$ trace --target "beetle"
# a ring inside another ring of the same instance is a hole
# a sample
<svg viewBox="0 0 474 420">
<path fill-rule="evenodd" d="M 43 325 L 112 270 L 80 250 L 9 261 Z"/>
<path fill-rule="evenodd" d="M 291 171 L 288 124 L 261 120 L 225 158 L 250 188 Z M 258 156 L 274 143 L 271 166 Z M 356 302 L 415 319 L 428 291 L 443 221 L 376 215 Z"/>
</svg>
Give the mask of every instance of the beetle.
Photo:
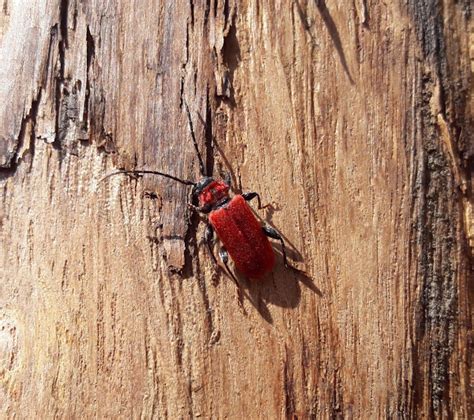
<svg viewBox="0 0 474 420">
<path fill-rule="evenodd" d="M 163 172 L 151 170 L 120 170 L 106 175 L 101 181 L 111 176 L 119 174 L 134 174 L 138 175 L 151 174 L 168 178 L 188 186 L 192 186 L 192 200 L 199 203 L 199 207 L 189 203 L 192 209 L 206 215 L 208 222 L 204 237 L 210 254 L 217 265 L 217 260 L 213 252 L 214 236 L 214 231 L 223 245 L 219 251 L 219 255 L 228 273 L 238 285 L 237 281 L 229 266 L 229 256 L 233 261 L 237 270 L 251 279 L 259 279 L 272 270 L 275 264 L 275 254 L 268 237 L 280 241 L 285 267 L 291 267 L 287 261 L 285 243 L 280 233 L 271 226 L 261 224 L 247 203 L 257 197 L 258 209 L 262 208 L 260 196 L 255 192 L 231 195 L 231 179 L 229 175 L 224 179 L 218 179 L 211 176 L 206 176 L 203 162 L 194 133 L 191 116 L 187 104 L 185 104 L 192 138 L 199 162 L 202 178 L 196 182 L 180 178 Z"/>
</svg>

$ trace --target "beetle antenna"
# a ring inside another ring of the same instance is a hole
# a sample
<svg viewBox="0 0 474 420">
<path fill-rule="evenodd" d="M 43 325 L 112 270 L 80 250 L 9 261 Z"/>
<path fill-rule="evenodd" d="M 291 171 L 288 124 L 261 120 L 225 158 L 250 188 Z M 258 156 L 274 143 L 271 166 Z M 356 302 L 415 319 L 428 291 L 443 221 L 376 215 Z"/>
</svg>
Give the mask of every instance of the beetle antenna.
<svg viewBox="0 0 474 420">
<path fill-rule="evenodd" d="M 201 154 L 199 150 L 195 135 L 190 111 L 186 101 L 184 101 L 188 118 L 188 121 L 192 139 L 198 158 L 199 162 L 200 170 L 202 176 L 206 176 L 207 175 Z"/>
<path fill-rule="evenodd" d="M 176 177 L 172 175 L 156 171 L 148 170 L 118 170 L 120 171 L 113 172 L 103 177 L 99 182 L 101 182 L 110 177 L 115 175 L 122 174 L 138 174 L 136 175 L 150 174 L 162 176 L 173 180 L 185 185 L 192 185 L 192 186 L 196 185 L 196 183 L 192 181 L 188 180 L 184 180 Z"/>
</svg>

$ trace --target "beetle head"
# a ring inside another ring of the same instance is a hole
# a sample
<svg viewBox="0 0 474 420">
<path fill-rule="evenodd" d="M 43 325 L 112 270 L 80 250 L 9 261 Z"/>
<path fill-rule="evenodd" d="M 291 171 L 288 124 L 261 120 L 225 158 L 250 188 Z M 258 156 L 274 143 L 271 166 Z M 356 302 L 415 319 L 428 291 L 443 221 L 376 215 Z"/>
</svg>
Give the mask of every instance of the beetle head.
<svg viewBox="0 0 474 420">
<path fill-rule="evenodd" d="M 198 181 L 193 187 L 192 192 L 193 197 L 198 197 L 208 185 L 215 181 L 214 180 L 214 179 L 210 177 L 204 177 Z"/>
<path fill-rule="evenodd" d="M 199 206 L 206 208 L 211 208 L 223 199 L 229 196 L 229 185 L 225 182 L 221 180 L 216 180 L 210 177 L 203 177 L 193 188 L 193 196 L 197 196 L 199 200 Z"/>
</svg>

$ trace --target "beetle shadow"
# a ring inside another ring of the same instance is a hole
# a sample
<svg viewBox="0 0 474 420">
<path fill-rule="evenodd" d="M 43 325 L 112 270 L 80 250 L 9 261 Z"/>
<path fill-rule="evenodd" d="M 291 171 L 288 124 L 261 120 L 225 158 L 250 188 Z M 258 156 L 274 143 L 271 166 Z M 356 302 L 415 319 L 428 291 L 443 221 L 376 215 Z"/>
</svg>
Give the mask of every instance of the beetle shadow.
<svg viewBox="0 0 474 420">
<path fill-rule="evenodd" d="M 306 272 L 297 268 L 293 266 L 289 263 L 290 264 L 288 267 L 282 266 L 282 271 L 285 272 L 285 270 L 294 273 L 295 279 L 309 289 L 314 293 L 320 297 L 323 297 L 323 293 L 316 285 L 313 278 L 309 276 Z M 281 261 L 283 261 L 283 255 L 281 251 L 281 244 L 275 244 L 273 248 L 277 251 L 275 255 L 279 256 Z M 288 255 L 288 249 L 287 252 Z"/>
<path fill-rule="evenodd" d="M 269 274 L 260 280 L 250 280 L 245 278 L 239 273 L 234 271 L 243 295 L 266 321 L 270 324 L 274 323 L 269 308 L 270 305 L 278 306 L 284 308 L 295 308 L 299 305 L 301 298 L 301 284 L 320 297 L 323 296 L 322 292 L 315 284 L 312 278 L 306 273 L 294 267 L 284 267 L 283 262 L 282 252 L 277 248 L 275 253 L 277 257 L 277 263 L 273 272 Z"/>
</svg>

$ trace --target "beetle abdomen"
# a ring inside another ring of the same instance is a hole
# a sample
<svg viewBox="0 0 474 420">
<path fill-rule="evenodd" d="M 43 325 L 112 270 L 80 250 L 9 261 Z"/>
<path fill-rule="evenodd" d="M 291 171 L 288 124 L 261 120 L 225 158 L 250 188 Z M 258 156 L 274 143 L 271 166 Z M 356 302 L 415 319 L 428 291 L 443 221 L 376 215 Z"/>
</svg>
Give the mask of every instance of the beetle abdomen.
<svg viewBox="0 0 474 420">
<path fill-rule="evenodd" d="M 227 205 L 211 212 L 209 215 L 209 220 L 221 241 L 234 262 L 237 269 L 250 278 L 259 278 L 268 272 L 272 270 L 275 262 L 275 256 L 271 244 L 262 229 L 261 223 L 257 219 L 245 200 L 241 195 L 235 195 Z"/>
</svg>

